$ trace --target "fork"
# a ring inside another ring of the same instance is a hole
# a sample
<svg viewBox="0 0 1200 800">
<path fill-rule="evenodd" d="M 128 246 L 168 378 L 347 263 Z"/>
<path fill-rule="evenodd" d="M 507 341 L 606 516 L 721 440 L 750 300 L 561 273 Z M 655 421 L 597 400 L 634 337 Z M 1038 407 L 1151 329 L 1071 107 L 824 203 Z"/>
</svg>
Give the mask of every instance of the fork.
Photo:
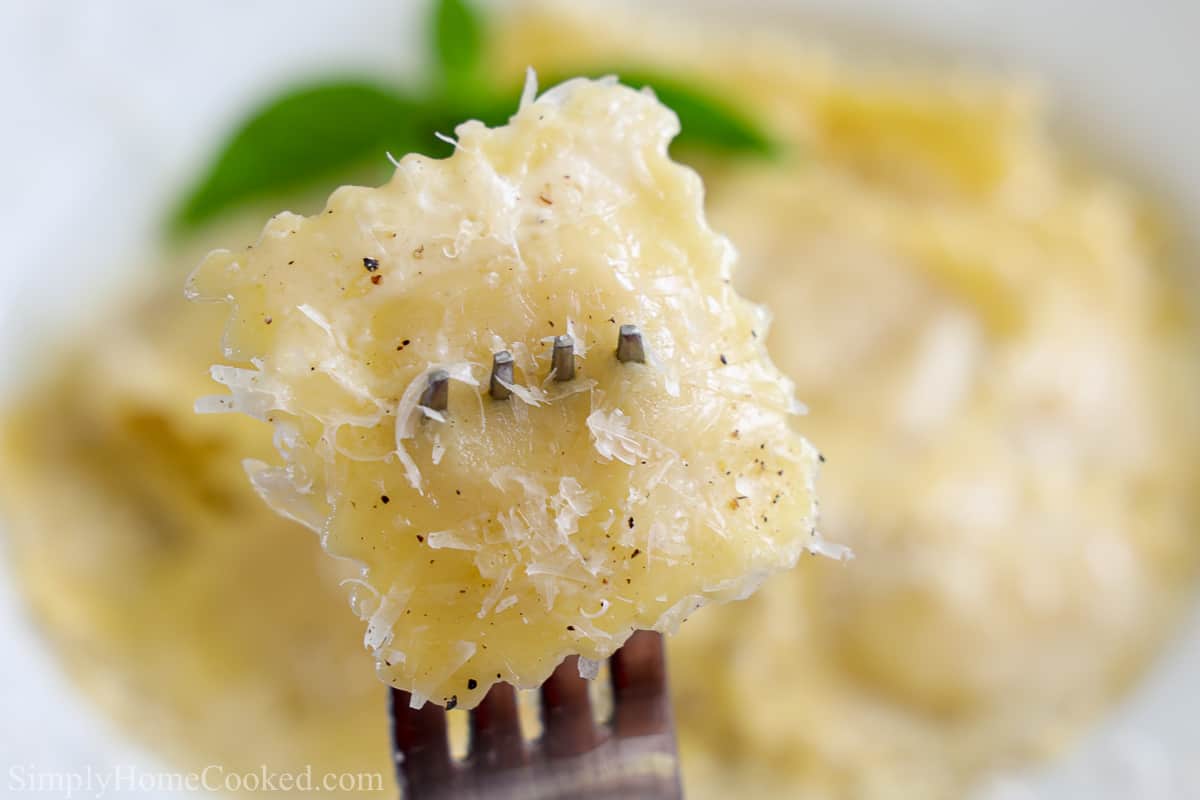
<svg viewBox="0 0 1200 800">
<path fill-rule="evenodd" d="M 679 800 L 682 796 L 673 721 L 668 694 L 662 636 L 656 632 L 638 631 L 609 660 L 614 705 L 611 719 L 602 725 L 594 722 L 586 680 L 579 675 L 577 656 L 566 657 L 539 690 L 543 733 L 537 741 L 526 742 L 520 730 L 516 693 L 511 684 L 495 684 L 478 707 L 469 713 L 469 753 L 460 762 L 451 757 L 444 709 L 428 702 L 418 709 L 410 708 L 410 693 L 392 688 L 390 699 L 393 744 L 398 779 L 404 800 L 627 800 Z"/>
</svg>

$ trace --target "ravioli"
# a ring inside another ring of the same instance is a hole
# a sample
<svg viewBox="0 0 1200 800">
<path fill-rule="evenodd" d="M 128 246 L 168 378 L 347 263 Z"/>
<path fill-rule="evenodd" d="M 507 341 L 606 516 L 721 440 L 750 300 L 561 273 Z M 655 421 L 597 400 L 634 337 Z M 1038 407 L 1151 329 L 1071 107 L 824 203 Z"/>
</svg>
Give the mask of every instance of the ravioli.
<svg viewBox="0 0 1200 800">
<path fill-rule="evenodd" d="M 255 488 L 276 510 L 319 532 L 327 552 L 362 564 L 353 599 L 382 679 L 422 701 L 472 708 L 495 681 L 537 686 L 568 653 L 593 661 L 607 657 L 636 629 L 671 631 L 702 604 L 745 598 L 771 573 L 792 567 L 804 550 L 831 551 L 817 536 L 813 481 L 820 455 L 790 424 L 801 407 L 765 349 L 768 315 L 730 287 L 736 252 L 704 219 L 701 179 L 667 155 L 679 120 L 650 94 L 607 81 L 577 79 L 525 99 L 508 125 L 491 129 L 472 121 L 458 127 L 456 153 L 444 160 L 407 155 L 388 184 L 378 188 L 342 187 L 317 216 L 279 214 L 251 248 L 211 253 L 188 281 L 193 298 L 228 301 L 234 308 L 223 342 L 229 363 L 213 366 L 213 377 L 232 392 L 200 401 L 202 411 L 246 413 L 273 424 L 280 460 L 245 463 Z"/>
</svg>

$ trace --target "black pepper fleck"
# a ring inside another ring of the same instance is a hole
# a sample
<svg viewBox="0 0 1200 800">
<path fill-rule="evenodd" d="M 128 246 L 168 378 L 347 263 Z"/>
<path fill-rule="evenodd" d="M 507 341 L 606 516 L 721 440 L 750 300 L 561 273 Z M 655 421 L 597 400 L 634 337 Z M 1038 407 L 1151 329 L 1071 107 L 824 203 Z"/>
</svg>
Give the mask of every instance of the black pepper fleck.
<svg viewBox="0 0 1200 800">
<path fill-rule="evenodd" d="M 635 521 L 633 516 L 628 517 L 628 526 L 631 530 L 635 525 Z"/>
<path fill-rule="evenodd" d="M 467 680 L 467 686 L 468 690 L 474 690 L 478 685 L 477 681 L 473 678 Z"/>
<path fill-rule="evenodd" d="M 727 365 L 728 363 L 727 357 L 723 354 L 720 354 L 719 358 L 721 362 L 723 365 Z"/>
<path fill-rule="evenodd" d="M 639 548 L 635 548 L 633 552 L 630 557 L 632 560 L 632 558 L 636 558 L 640 553 L 641 552 Z"/>
<path fill-rule="evenodd" d="M 452 695 L 446 702 L 445 706 L 446 710 L 453 710 L 457 706 L 458 700 L 456 695 Z"/>
<path fill-rule="evenodd" d="M 387 495 L 381 495 L 380 499 L 382 503 L 386 504 L 390 502 L 390 497 Z"/>
<path fill-rule="evenodd" d="M 362 260 L 364 266 L 368 272 L 375 272 L 379 267 L 379 262 L 377 259 L 369 257 L 363 257 Z"/>
</svg>

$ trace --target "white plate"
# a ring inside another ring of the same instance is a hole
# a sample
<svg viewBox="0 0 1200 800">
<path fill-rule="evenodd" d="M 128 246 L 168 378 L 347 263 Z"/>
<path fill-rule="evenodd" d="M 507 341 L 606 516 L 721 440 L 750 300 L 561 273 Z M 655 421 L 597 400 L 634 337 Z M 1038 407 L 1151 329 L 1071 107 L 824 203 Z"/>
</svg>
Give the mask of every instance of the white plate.
<svg viewBox="0 0 1200 800">
<path fill-rule="evenodd" d="M 4 109 L 0 135 L 5 191 L 0 200 L 4 258 L 0 260 L 0 392 L 18 377 L 35 344 L 101 304 L 144 253 L 163 208 L 241 110 L 283 82 L 332 70 L 409 75 L 424 57 L 413 34 L 423 7 L 394 0 L 258 0 L 242 3 L 164 3 L 159 0 L 24 2 L 9 0 L 0 9 L 0 97 Z M 785 16 L 865 46 L 937 51 L 975 63 L 1045 76 L 1056 92 L 1061 123 L 1169 199 L 1185 224 L 1200 212 L 1200 112 L 1194 87 L 1200 71 L 1200 4 L 1184 0 L 1140 4 L 1102 0 L 757 0 L 750 2 L 706 0 L 726 13 Z M 979 792 L 991 800 L 1145 798 L 1152 800 L 1200 797 L 1200 696 L 1192 677 L 1200 674 L 1200 609 L 1142 686 L 1071 756 L 1056 765 L 997 780 Z M 50 656 L 41 649 L 8 583 L 0 587 L 0 710 L 0 795 L 41 797 L 63 794 L 27 792 L 31 773 L 156 769 L 150 757 L 127 744 L 73 694 Z"/>
</svg>

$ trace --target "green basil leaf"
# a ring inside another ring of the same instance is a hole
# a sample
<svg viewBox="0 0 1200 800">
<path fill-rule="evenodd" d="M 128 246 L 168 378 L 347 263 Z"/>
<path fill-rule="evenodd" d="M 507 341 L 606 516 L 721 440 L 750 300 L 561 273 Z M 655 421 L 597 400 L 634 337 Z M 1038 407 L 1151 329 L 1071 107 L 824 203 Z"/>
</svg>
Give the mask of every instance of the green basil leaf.
<svg viewBox="0 0 1200 800">
<path fill-rule="evenodd" d="M 582 76 L 597 78 L 614 74 L 623 84 L 636 88 L 651 87 L 660 101 L 679 115 L 681 131 L 673 144 L 685 149 L 695 148 L 712 152 L 764 156 L 775 156 L 781 148 L 764 128 L 730 102 L 685 77 L 654 71 L 615 67 L 604 69 L 584 69 L 566 74 L 538 73 L 540 88 L 549 88 L 570 78 Z M 469 113 L 470 118 L 479 119 L 490 126 L 504 123 L 516 110 L 521 89 L 512 88 L 495 101 L 477 104 Z"/>
<path fill-rule="evenodd" d="M 441 77 L 443 87 L 449 96 L 462 99 L 473 97 L 481 92 L 480 77 L 485 38 L 483 18 L 468 0 L 436 0 L 432 18 L 435 64 Z"/>
<path fill-rule="evenodd" d="M 386 151 L 398 157 L 411 151 L 440 158 L 452 150 L 433 136 L 435 131 L 449 132 L 467 115 L 491 125 L 502 124 L 516 111 L 520 90 L 478 96 L 469 113 L 458 113 L 461 102 L 421 101 L 368 81 L 350 80 L 303 87 L 284 93 L 251 116 L 228 141 L 205 176 L 192 189 L 173 217 L 175 230 L 191 228 L 244 201 L 278 195 L 326 180 L 344 179 L 349 169 L 369 159 L 382 159 Z M 616 74 L 629 86 L 652 86 L 661 101 L 678 113 L 683 128 L 676 142 L 681 148 L 756 155 L 770 155 L 777 149 L 769 136 L 756 123 L 725 100 L 674 75 L 635 70 L 605 69 L 583 71 L 594 76 Z M 551 78 L 544 85 L 560 82 Z"/>
<path fill-rule="evenodd" d="M 176 230 L 193 227 L 241 202 L 300 188 L 371 158 L 383 159 L 387 150 L 398 156 L 413 151 L 440 151 L 424 106 L 408 97 L 368 81 L 351 80 L 307 86 L 284 93 L 257 111 L 234 132 L 202 179 L 190 191 L 172 219 Z"/>
<path fill-rule="evenodd" d="M 660 101 L 678 115 L 682 130 L 675 141 L 680 147 L 701 147 L 713 150 L 761 155 L 773 155 L 779 148 L 769 134 L 758 124 L 726 99 L 682 77 L 653 72 L 619 68 L 606 71 L 593 71 L 588 74 L 597 75 L 616 74 L 622 83 L 635 87 L 651 86 Z"/>
</svg>

